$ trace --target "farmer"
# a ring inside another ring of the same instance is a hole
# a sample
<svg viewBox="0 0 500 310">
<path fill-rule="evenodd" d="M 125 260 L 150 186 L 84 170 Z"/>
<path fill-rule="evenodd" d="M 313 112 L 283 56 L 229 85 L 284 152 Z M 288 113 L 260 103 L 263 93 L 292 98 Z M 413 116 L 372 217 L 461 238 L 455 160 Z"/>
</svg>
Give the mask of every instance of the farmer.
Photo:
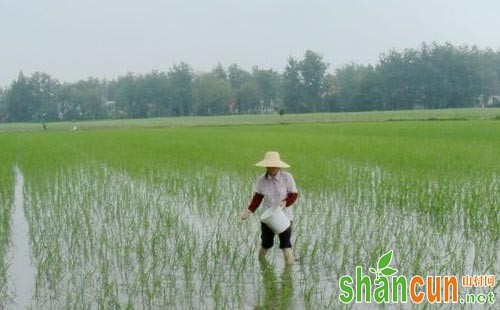
<svg viewBox="0 0 500 310">
<path fill-rule="evenodd" d="M 263 160 L 254 165 L 266 168 L 266 173 L 258 178 L 255 185 L 255 192 L 252 200 L 248 208 L 241 213 L 242 220 L 246 220 L 260 205 L 263 201 L 264 208 L 281 207 L 283 212 L 292 223 L 293 218 L 293 214 L 291 206 L 297 199 L 298 193 L 293 176 L 289 173 L 280 169 L 291 167 L 281 160 L 278 152 L 267 152 Z M 294 261 L 291 245 L 292 224 L 283 232 L 279 234 L 280 246 L 283 252 L 286 265 L 292 265 Z M 261 248 L 259 252 L 259 258 L 264 259 L 267 252 L 273 245 L 275 233 L 265 223 L 261 222 Z"/>
</svg>

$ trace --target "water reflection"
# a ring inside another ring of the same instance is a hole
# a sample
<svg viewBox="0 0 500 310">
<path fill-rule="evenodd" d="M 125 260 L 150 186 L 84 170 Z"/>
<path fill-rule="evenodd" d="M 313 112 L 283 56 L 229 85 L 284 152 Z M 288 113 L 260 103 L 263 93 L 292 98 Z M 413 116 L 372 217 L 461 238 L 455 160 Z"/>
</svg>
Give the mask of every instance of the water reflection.
<svg viewBox="0 0 500 310">
<path fill-rule="evenodd" d="M 25 309 L 29 305 L 31 297 L 33 293 L 34 283 L 34 277 L 35 271 L 31 262 L 29 238 L 29 226 L 24 213 L 24 196 L 23 192 L 24 178 L 20 169 L 16 166 L 14 170 L 16 177 L 14 195 L 14 211 L 12 219 L 12 246 L 9 254 L 11 261 L 9 269 L 10 276 L 12 280 L 12 288 L 15 293 L 13 302 L 18 309 Z"/>
<path fill-rule="evenodd" d="M 34 259 L 36 281 L 34 297 L 30 304 L 35 309 L 113 308 L 190 309 L 241 309 L 245 308 L 268 309 L 335 309 L 343 306 L 338 299 L 338 275 L 351 274 L 359 263 L 375 264 L 380 246 L 392 247 L 400 259 L 395 263 L 402 274 L 412 274 L 417 268 L 423 275 L 433 271 L 420 266 L 443 266 L 440 273 L 466 271 L 472 274 L 485 270 L 500 270 L 493 239 L 486 232 L 474 241 L 476 252 L 464 261 L 471 247 L 464 229 L 435 228 L 425 215 L 402 208 L 386 207 L 379 209 L 355 195 L 364 191 L 362 186 L 346 199 L 327 192 L 303 198 L 297 212 L 300 223 L 295 234 L 295 247 L 304 259 L 291 268 L 265 261 L 258 266 L 252 265 L 258 239 L 253 224 L 237 225 L 231 220 L 235 207 L 247 203 L 241 194 L 248 184 L 234 176 L 220 177 L 220 172 L 207 170 L 195 175 L 162 174 L 163 178 L 177 181 L 165 185 L 148 176 L 133 178 L 122 171 L 86 168 L 64 171 L 50 178 L 37 179 L 25 171 L 26 185 L 23 198 L 30 235 L 30 249 Z M 462 218 L 458 203 L 454 214 Z M 352 240 L 366 240 L 360 244 Z"/>
<path fill-rule="evenodd" d="M 259 260 L 264 292 L 264 297 L 261 304 L 255 307 L 255 309 L 290 309 L 292 305 L 293 287 L 292 266 L 285 266 L 281 274 L 281 281 L 278 281 L 275 270 L 275 265 L 270 264 L 267 260 L 263 259 Z"/>
</svg>

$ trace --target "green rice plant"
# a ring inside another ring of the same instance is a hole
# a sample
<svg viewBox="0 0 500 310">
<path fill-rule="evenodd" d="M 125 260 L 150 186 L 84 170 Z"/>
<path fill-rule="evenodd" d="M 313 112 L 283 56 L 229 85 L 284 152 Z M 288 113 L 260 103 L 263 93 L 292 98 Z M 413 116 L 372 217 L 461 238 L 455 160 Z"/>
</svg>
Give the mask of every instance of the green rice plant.
<svg viewBox="0 0 500 310">
<path fill-rule="evenodd" d="M 0 136 L 0 144 L 1 148 L 0 155 L 0 308 L 6 307 L 7 303 L 11 298 L 11 293 L 7 282 L 9 278 L 8 273 L 9 267 L 8 258 L 11 230 L 11 218 L 14 194 L 14 176 L 15 154 L 13 142 L 13 137 L 7 136 Z"/>
<path fill-rule="evenodd" d="M 277 301 L 280 305 L 294 304 L 314 309 L 324 307 L 335 308 L 343 306 L 337 298 L 339 276 L 353 273 L 356 266 L 370 267 L 378 257 L 392 248 L 396 267 L 403 275 L 497 274 L 500 264 L 496 250 L 500 247 L 499 186 L 500 164 L 497 159 L 500 143 L 498 122 L 471 120 L 450 122 L 434 121 L 340 123 L 293 123 L 286 125 L 252 125 L 147 129 L 124 129 L 3 134 L 10 158 L 17 156 L 25 178 L 25 211 L 30 228 L 30 241 L 36 273 L 36 290 L 31 304 L 38 308 L 215 308 L 244 308 L 273 303 L 265 286 L 270 283 L 285 287 Z M 269 251 L 269 263 L 275 280 L 262 276 L 263 268 L 255 257 L 259 246 L 259 226 L 257 214 L 246 222 L 239 221 L 237 213 L 249 203 L 255 178 L 264 171 L 251 166 L 268 150 L 279 150 L 299 185 L 300 197 L 295 206 L 293 246 L 299 261 L 280 282 L 277 277 L 284 269 L 280 250 Z"/>
</svg>

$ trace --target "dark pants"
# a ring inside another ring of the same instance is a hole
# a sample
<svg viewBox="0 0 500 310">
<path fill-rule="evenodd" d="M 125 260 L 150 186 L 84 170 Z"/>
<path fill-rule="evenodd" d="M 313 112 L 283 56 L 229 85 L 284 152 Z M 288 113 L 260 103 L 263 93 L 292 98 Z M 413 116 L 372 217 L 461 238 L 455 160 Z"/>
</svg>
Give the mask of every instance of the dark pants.
<svg viewBox="0 0 500 310">
<path fill-rule="evenodd" d="M 265 224 L 261 222 L 261 238 L 262 242 L 261 244 L 264 249 L 268 249 L 272 247 L 274 243 L 274 239 L 275 233 Z M 280 246 L 279 246 L 281 249 L 290 248 L 292 247 L 291 242 L 292 227 L 292 223 L 291 222 L 289 229 L 288 227 L 285 231 L 278 235 L 280 242 Z"/>
</svg>

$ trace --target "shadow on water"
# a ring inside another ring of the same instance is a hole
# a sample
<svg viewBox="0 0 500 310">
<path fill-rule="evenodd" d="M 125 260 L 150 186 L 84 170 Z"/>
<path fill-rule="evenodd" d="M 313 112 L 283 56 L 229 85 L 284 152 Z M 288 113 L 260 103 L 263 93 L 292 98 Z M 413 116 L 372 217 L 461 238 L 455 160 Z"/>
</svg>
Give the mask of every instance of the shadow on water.
<svg viewBox="0 0 500 310">
<path fill-rule="evenodd" d="M 285 266 L 285 267 L 281 274 L 281 281 L 278 281 L 275 270 L 275 266 L 264 260 L 259 260 L 264 292 L 264 297 L 261 304 L 256 306 L 255 309 L 289 309 L 292 307 L 293 287 L 292 266 Z"/>
</svg>

